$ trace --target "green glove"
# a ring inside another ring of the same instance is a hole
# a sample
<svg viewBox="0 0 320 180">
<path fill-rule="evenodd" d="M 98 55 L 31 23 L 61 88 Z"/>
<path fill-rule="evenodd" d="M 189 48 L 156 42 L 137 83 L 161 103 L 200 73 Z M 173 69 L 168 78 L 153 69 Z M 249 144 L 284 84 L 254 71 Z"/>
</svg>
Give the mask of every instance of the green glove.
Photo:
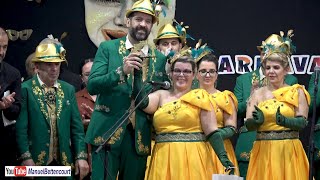
<svg viewBox="0 0 320 180">
<path fill-rule="evenodd" d="M 297 116 L 292 118 L 288 118 L 282 115 L 280 111 L 280 107 L 278 107 L 276 114 L 276 123 L 279 125 L 289 128 L 293 130 L 300 130 L 307 126 L 308 122 L 305 117 L 301 116 Z"/>
<path fill-rule="evenodd" d="M 264 120 L 264 115 L 260 108 L 256 106 L 253 107 L 255 107 L 255 111 L 252 112 L 253 119 L 254 119 L 256 123 L 260 125 L 263 124 Z"/>
<path fill-rule="evenodd" d="M 144 109 L 148 106 L 149 102 L 149 98 L 148 97 L 144 97 L 146 96 L 146 92 L 145 88 L 143 84 L 142 77 L 142 71 L 140 70 L 136 70 L 135 68 L 134 72 L 134 76 L 133 91 L 133 97 L 137 97 L 135 102 L 137 106 L 137 103 L 141 102 L 139 106 L 139 108 Z"/>
<path fill-rule="evenodd" d="M 259 126 L 263 124 L 264 120 L 264 115 L 262 111 L 257 106 L 253 106 L 255 107 L 255 111 L 252 112 L 252 114 L 253 118 L 249 118 L 245 121 L 245 125 L 249 131 L 251 131 L 256 130 Z"/>
<path fill-rule="evenodd" d="M 234 168 L 235 168 L 233 164 L 228 158 L 224 145 L 223 140 L 219 131 L 218 130 L 211 132 L 207 137 L 207 139 L 211 145 L 218 157 L 223 166 L 226 167 L 226 171 L 230 171 L 229 174 L 234 174 Z"/>
<path fill-rule="evenodd" d="M 223 140 L 231 138 L 233 135 L 237 133 L 236 130 L 237 129 L 233 126 L 226 126 L 220 129 L 217 130 L 219 131 L 221 136 Z"/>
</svg>

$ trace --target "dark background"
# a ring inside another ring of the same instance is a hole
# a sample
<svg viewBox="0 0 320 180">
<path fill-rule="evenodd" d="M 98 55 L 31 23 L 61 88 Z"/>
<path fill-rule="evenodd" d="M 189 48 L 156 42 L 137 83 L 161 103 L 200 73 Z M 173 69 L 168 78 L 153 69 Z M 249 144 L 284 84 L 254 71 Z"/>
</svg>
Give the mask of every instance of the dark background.
<svg viewBox="0 0 320 180">
<path fill-rule="evenodd" d="M 199 1 L 177 0 L 176 11 L 176 20 L 190 26 L 187 32 L 196 39 L 202 39 L 212 47 L 217 55 L 231 55 L 232 59 L 237 54 L 246 54 L 253 58 L 258 53 L 256 46 L 261 44 L 261 41 L 267 38 L 270 34 L 275 33 L 279 34 L 280 29 L 285 32 L 289 29 L 293 29 L 295 35 L 293 41 L 297 48 L 296 54 L 320 55 L 318 44 L 320 40 L 319 30 L 320 26 L 319 14 L 320 10 L 320 1 L 316 0 L 276 0 L 260 1 L 252 0 L 232 1 L 228 0 L 222 1 L 217 1 L 205 0 Z M 84 0 L 44 0 L 39 4 L 34 1 L 20 0 L 1 0 L 0 9 L 0 25 L 8 29 L 20 30 L 27 29 L 34 29 L 31 37 L 26 41 L 18 40 L 9 42 L 9 47 L 5 61 L 11 64 L 20 70 L 22 75 L 26 77 L 26 74 L 24 62 L 28 55 L 32 53 L 39 42 L 49 34 L 53 34 L 58 39 L 63 32 L 68 32 L 68 36 L 62 40 L 67 53 L 66 57 L 69 63 L 69 69 L 75 73 L 79 73 L 79 65 L 81 60 L 94 56 L 97 48 L 90 40 L 87 34 L 85 25 Z M 233 90 L 235 82 L 236 75 L 220 75 L 218 87 L 221 91 L 225 89 Z M 300 83 L 307 86 L 310 76 L 308 75 L 297 75 Z M 195 41 L 189 41 L 189 46 L 194 46 Z"/>
<path fill-rule="evenodd" d="M 294 29 L 294 34 L 293 41 L 297 48 L 296 54 L 320 55 L 320 51 L 318 43 L 320 42 L 320 22 L 319 18 L 320 6 L 320 0 L 270 0 L 266 1 L 248 0 L 235 1 L 227 0 L 222 1 L 202 0 L 193 1 L 187 0 L 177 0 L 176 11 L 176 18 L 179 22 L 183 21 L 185 24 L 190 26 L 188 33 L 196 39 L 202 38 L 214 50 L 217 55 L 231 55 L 232 59 L 237 54 L 246 54 L 253 58 L 258 53 L 256 46 L 261 44 L 261 41 L 267 38 L 270 34 L 275 33 L 279 34 L 280 30 L 286 31 L 290 29 Z M 5 61 L 19 69 L 23 77 L 26 76 L 25 66 L 24 64 L 28 55 L 32 53 L 39 42 L 49 34 L 53 34 L 58 39 L 63 32 L 68 32 L 68 36 L 62 41 L 67 52 L 66 57 L 69 63 L 69 70 L 80 74 L 79 67 L 81 60 L 94 56 L 97 48 L 90 40 L 87 34 L 85 25 L 84 0 L 44 0 L 39 4 L 33 1 L 21 0 L 1 0 L 0 5 L 0 25 L 7 29 L 21 30 L 26 29 L 33 29 L 33 33 L 30 38 L 26 41 L 19 40 L 15 41 L 10 41 Z M 222 90 L 227 89 L 232 91 L 235 85 L 236 75 L 219 75 L 218 89 Z M 308 86 L 310 75 L 297 75 L 299 83 Z M 195 42 L 189 41 L 189 46 L 194 46 Z"/>
</svg>

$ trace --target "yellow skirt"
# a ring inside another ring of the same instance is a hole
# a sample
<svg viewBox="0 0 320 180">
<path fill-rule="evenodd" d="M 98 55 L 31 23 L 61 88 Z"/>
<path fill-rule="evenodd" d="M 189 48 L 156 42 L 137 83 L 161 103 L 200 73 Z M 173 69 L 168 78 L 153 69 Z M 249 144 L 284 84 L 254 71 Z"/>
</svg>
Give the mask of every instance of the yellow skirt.
<svg viewBox="0 0 320 180">
<path fill-rule="evenodd" d="M 239 170 L 238 162 L 237 161 L 233 146 L 230 140 L 229 139 L 225 139 L 227 140 L 224 140 L 224 144 L 229 160 L 233 163 L 236 168 L 235 171 L 235 175 L 240 175 Z M 215 152 L 211 146 L 210 143 L 207 143 L 209 147 L 211 150 L 211 156 L 213 160 L 214 165 L 213 170 L 214 174 L 228 174 L 225 172 L 225 168 L 221 163 Z"/>
<path fill-rule="evenodd" d="M 149 170 L 151 159 L 153 148 L 155 144 L 155 142 L 153 139 L 151 142 L 151 153 L 147 158 L 146 169 L 145 174 L 145 178 L 143 179 L 147 180 L 147 177 Z"/>
<path fill-rule="evenodd" d="M 206 142 L 164 142 L 162 143 L 156 143 L 153 149 L 149 170 L 149 172 L 145 175 L 148 176 L 144 179 L 153 180 L 177 180 L 181 179 L 185 180 L 206 179 L 212 179 L 213 169 L 212 171 L 213 163 L 212 158 L 209 157 L 210 150 L 206 144 Z"/>
<path fill-rule="evenodd" d="M 302 145 L 299 139 L 286 139 L 284 140 L 265 140 L 255 141 L 253 147 L 250 157 L 249 165 L 247 175 L 247 180 L 268 180 L 272 179 L 279 180 L 308 180 L 309 169 L 309 165 L 308 160 Z"/>
</svg>

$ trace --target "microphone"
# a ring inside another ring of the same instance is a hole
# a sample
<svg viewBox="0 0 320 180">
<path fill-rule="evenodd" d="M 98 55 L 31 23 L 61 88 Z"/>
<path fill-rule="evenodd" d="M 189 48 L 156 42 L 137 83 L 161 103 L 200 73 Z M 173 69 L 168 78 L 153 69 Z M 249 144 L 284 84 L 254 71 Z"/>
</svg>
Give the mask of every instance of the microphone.
<svg viewBox="0 0 320 180">
<path fill-rule="evenodd" d="M 170 89 L 170 85 L 171 86 L 169 82 L 167 81 L 162 82 L 152 81 L 147 82 L 151 84 L 151 85 L 158 86 L 166 90 Z"/>
<path fill-rule="evenodd" d="M 320 71 L 320 66 L 315 66 L 314 69 L 315 76 L 314 83 L 316 87 L 318 84 L 319 75 Z"/>
</svg>

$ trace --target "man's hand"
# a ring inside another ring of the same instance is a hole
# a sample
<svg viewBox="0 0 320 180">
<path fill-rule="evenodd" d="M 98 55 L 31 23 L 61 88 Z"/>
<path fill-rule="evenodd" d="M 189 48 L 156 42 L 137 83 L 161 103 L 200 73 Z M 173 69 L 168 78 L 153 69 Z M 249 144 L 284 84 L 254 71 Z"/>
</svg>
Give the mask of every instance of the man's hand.
<svg viewBox="0 0 320 180">
<path fill-rule="evenodd" d="M 81 180 L 85 177 L 86 177 L 89 172 L 89 166 L 86 160 L 80 159 L 79 158 L 76 162 L 75 167 L 75 175 L 78 175 L 79 173 L 80 180 Z"/>
<path fill-rule="evenodd" d="M 13 92 L 12 93 L 4 97 L 2 97 L 2 100 L 0 102 L 0 109 L 3 109 L 1 110 L 9 108 L 15 101 L 14 97 L 16 94 L 17 93 Z"/>
<path fill-rule="evenodd" d="M 172 48 L 168 48 L 163 51 L 163 50 L 159 51 L 165 56 L 166 56 L 171 52 Z"/>
<path fill-rule="evenodd" d="M 91 118 L 91 114 L 93 113 L 93 109 L 91 107 L 84 103 L 81 104 L 82 110 L 81 114 L 82 112 L 86 118 L 87 116 L 90 120 Z"/>
<path fill-rule="evenodd" d="M 22 163 L 23 166 L 35 166 L 35 164 L 33 160 L 34 159 L 26 159 L 28 160 L 24 160 Z"/>
<path fill-rule="evenodd" d="M 142 66 L 142 60 L 141 57 L 140 59 L 141 53 L 131 53 L 126 57 L 124 58 L 123 65 L 123 72 L 125 75 L 129 74 L 134 71 L 132 70 L 135 69 L 140 70 L 140 69 Z"/>
</svg>

